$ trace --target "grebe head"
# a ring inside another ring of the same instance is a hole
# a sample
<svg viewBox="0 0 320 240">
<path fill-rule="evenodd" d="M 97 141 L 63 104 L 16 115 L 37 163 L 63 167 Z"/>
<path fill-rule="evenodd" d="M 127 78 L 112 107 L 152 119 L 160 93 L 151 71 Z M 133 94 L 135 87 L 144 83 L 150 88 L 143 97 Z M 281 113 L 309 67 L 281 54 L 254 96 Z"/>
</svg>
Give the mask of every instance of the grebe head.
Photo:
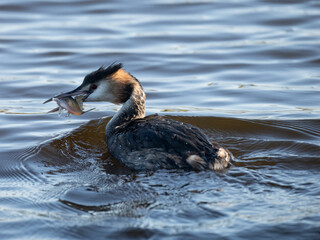
<svg viewBox="0 0 320 240">
<path fill-rule="evenodd" d="M 70 96 L 74 96 L 83 95 L 83 101 L 107 101 L 116 104 L 121 104 L 127 101 L 130 97 L 134 88 L 137 84 L 140 85 L 137 79 L 121 68 L 123 64 L 119 63 L 117 64 L 112 64 L 106 68 L 102 67 L 95 71 L 85 76 L 85 77 L 81 85 L 72 91 L 55 96 L 55 98 L 62 98 Z M 50 101 L 53 99 L 49 99 L 45 103 Z"/>
</svg>

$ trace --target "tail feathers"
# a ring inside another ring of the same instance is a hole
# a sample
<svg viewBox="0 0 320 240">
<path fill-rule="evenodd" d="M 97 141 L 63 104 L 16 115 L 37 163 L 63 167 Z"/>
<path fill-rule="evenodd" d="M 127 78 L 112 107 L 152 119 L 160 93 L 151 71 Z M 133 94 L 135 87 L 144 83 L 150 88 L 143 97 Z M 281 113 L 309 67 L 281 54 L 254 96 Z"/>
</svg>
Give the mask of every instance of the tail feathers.
<svg viewBox="0 0 320 240">
<path fill-rule="evenodd" d="M 197 170 L 203 170 L 208 168 L 208 165 L 200 156 L 196 155 L 190 155 L 186 160 L 187 163 L 193 168 Z"/>
<path fill-rule="evenodd" d="M 227 168 L 230 167 L 230 163 L 233 159 L 233 156 L 228 150 L 221 147 L 220 147 L 217 152 L 217 158 L 215 158 L 215 160 L 213 164 L 210 163 L 209 166 L 210 169 L 213 170 L 222 170 Z"/>
<path fill-rule="evenodd" d="M 186 160 L 186 161 L 193 169 L 198 170 L 211 169 L 209 170 L 216 171 L 223 170 L 229 167 L 230 167 L 231 161 L 233 160 L 233 156 L 228 150 L 221 147 L 219 147 L 216 153 L 217 155 L 215 159 L 214 157 L 214 161 L 208 163 L 202 158 L 198 155 L 190 155 Z"/>
<path fill-rule="evenodd" d="M 234 158 L 231 152 L 226 149 L 222 147 L 217 145 L 216 157 L 211 161 L 207 162 L 201 157 L 198 155 L 190 155 L 186 160 L 186 161 L 193 169 L 198 170 L 211 169 L 209 170 L 216 171 L 223 170 L 230 167 L 231 166 L 231 162 Z"/>
</svg>

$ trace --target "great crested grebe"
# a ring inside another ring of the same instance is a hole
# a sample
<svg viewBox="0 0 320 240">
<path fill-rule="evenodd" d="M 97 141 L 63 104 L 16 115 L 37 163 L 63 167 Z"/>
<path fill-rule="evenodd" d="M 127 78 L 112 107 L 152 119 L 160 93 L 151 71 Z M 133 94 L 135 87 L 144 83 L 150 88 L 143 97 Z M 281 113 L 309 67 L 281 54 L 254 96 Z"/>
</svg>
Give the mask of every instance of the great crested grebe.
<svg viewBox="0 0 320 240">
<path fill-rule="evenodd" d="M 162 117 L 157 115 L 145 116 L 145 102 L 146 98 L 145 93 L 139 81 L 129 73 L 122 69 L 122 64 L 113 64 L 105 68 L 101 67 L 97 70 L 87 75 L 80 86 L 72 91 L 54 97 L 60 99 L 81 95 L 83 101 L 107 101 L 116 104 L 124 104 L 121 108 L 112 118 L 106 126 L 105 135 L 109 151 L 112 156 L 133 170 L 140 171 L 162 169 L 177 169 L 202 170 L 206 169 L 215 170 L 222 170 L 229 167 L 233 156 L 228 150 L 222 147 L 216 142 L 210 142 L 207 136 L 198 128 L 189 124 Z M 47 102 L 54 98 L 50 98 Z"/>
</svg>

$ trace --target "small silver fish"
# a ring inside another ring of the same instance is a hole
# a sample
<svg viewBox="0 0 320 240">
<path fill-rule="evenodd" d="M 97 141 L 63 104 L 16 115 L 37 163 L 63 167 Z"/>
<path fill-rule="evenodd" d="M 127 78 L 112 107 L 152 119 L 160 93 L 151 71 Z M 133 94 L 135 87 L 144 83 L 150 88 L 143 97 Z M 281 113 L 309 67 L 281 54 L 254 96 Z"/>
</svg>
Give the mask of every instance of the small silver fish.
<svg viewBox="0 0 320 240">
<path fill-rule="evenodd" d="M 52 98 L 52 100 L 56 102 L 58 105 L 58 107 L 53 109 L 47 113 L 49 113 L 59 111 L 59 115 L 61 113 L 63 109 L 67 110 L 69 114 L 70 113 L 76 115 L 81 115 L 85 113 L 94 109 L 93 107 L 92 109 L 85 111 L 83 111 L 83 105 L 82 98 L 81 96 L 77 96 L 75 99 L 70 96 L 66 96 L 68 97 L 58 98 Z"/>
</svg>

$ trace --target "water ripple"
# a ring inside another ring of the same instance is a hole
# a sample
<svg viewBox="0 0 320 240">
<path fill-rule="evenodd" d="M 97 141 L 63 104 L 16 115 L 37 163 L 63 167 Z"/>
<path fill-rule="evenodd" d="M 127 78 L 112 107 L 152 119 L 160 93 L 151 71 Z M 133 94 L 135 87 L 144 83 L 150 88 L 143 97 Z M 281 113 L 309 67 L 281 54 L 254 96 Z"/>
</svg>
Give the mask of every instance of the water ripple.
<svg viewBox="0 0 320 240">
<path fill-rule="evenodd" d="M 292 0 L 288 1 L 265 0 L 261 1 L 195 1 L 173 0 L 141 1 L 128 5 L 128 1 L 71 0 L 66 2 L 59 0 L 41 1 L 1 0 L 0 5 L 0 53 L 1 57 L 0 96 L 0 238 L 60 239 L 132 239 L 160 238 L 183 239 L 255 239 L 259 238 L 282 239 L 319 239 L 319 164 L 320 134 L 319 121 L 320 111 L 319 78 L 319 26 L 320 8 L 319 1 Z M 173 171 L 162 170 L 151 173 L 134 173 L 110 156 L 104 138 L 104 126 L 119 107 L 108 103 L 86 104 L 88 108 L 96 107 L 96 111 L 80 116 L 67 118 L 46 114 L 55 104 L 41 105 L 45 99 L 58 93 L 70 90 L 79 85 L 86 74 L 101 66 L 115 61 L 123 62 L 126 69 L 140 80 L 147 93 L 147 113 L 161 113 L 178 120 L 191 123 L 203 129 L 208 135 L 230 149 L 236 158 L 230 170 L 222 173 Z"/>
</svg>

